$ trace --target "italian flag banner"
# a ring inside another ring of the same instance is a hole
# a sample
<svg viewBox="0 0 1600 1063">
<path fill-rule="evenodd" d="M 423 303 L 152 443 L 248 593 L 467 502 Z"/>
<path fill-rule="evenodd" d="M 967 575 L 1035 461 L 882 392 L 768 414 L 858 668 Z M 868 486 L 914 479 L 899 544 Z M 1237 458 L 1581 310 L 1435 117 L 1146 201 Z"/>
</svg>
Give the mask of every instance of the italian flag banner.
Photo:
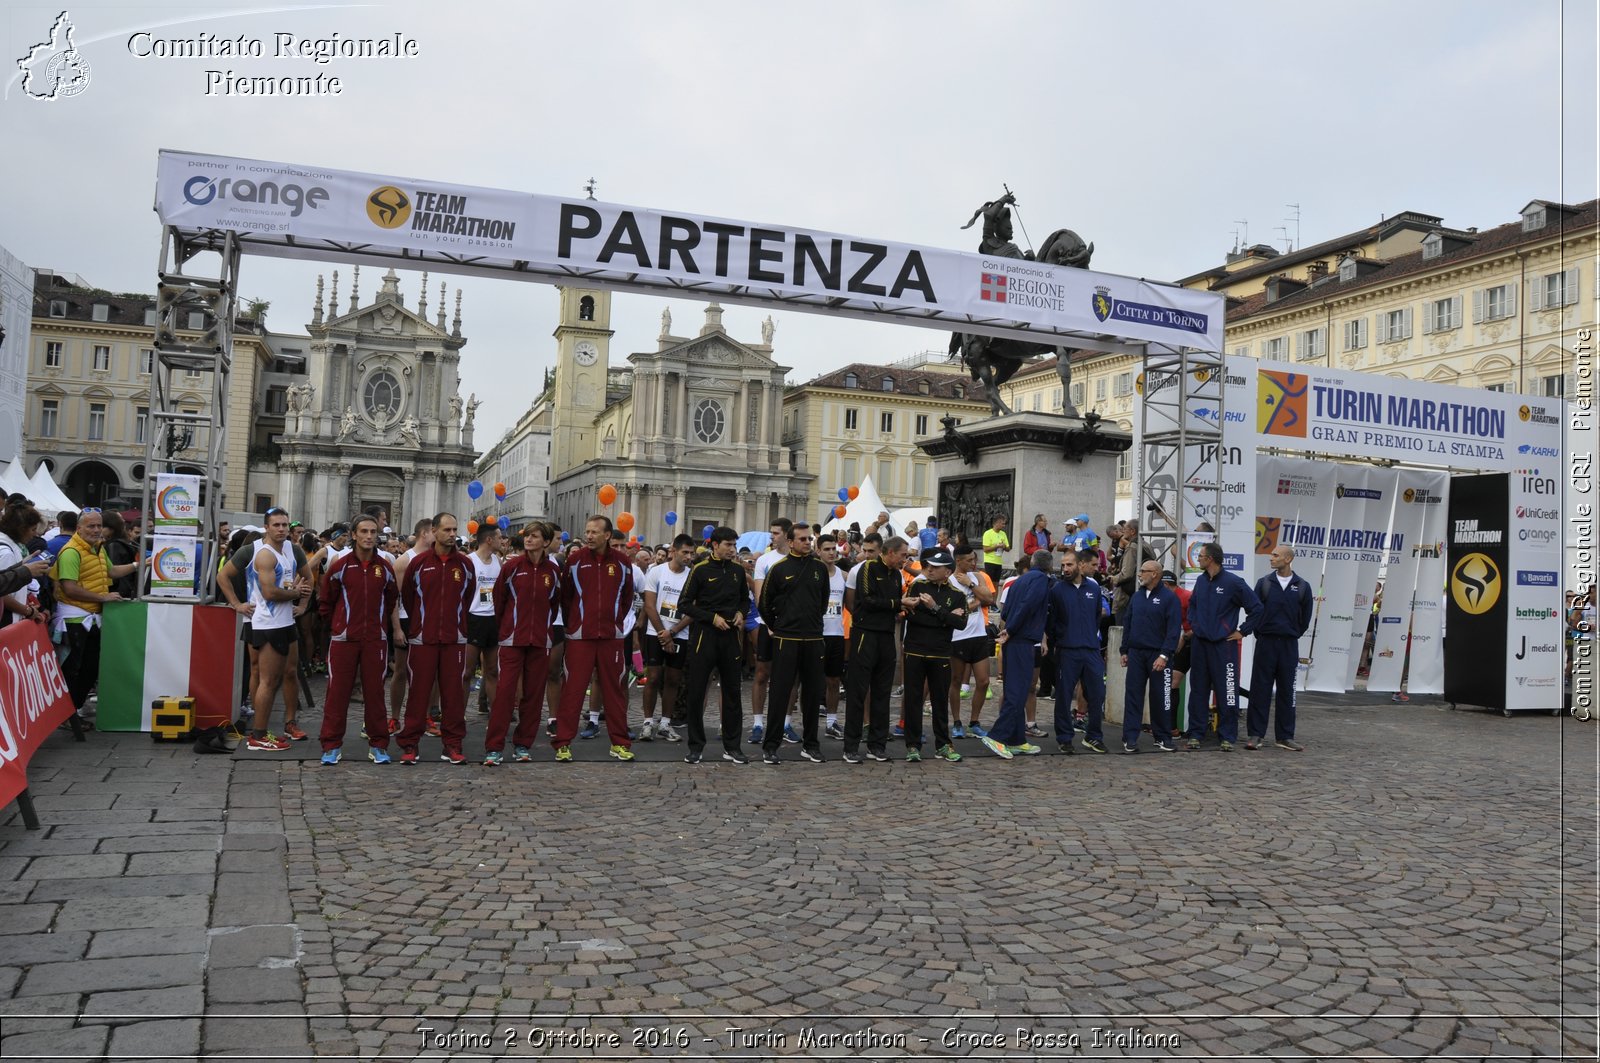
<svg viewBox="0 0 1600 1063">
<path fill-rule="evenodd" d="M 237 636 L 237 614 L 228 607 L 137 601 L 105 605 L 96 728 L 108 731 L 150 731 L 152 701 L 164 697 L 192 697 L 196 701 L 196 727 L 220 726 L 233 718 L 237 703 L 242 653 Z"/>
</svg>

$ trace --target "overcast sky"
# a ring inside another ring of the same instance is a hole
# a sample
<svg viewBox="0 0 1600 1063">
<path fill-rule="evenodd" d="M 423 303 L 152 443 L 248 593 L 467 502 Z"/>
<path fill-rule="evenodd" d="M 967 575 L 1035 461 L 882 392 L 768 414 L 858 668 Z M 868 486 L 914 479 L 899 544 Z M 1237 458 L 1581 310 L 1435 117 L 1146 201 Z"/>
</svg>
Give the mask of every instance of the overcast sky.
<svg viewBox="0 0 1600 1063">
<path fill-rule="evenodd" d="M 974 251 L 979 230 L 958 227 L 1008 182 L 1033 241 L 1068 226 L 1096 244 L 1093 269 L 1170 281 L 1217 264 L 1237 239 L 1282 246 L 1297 232 L 1290 204 L 1299 203 L 1301 243 L 1316 243 L 1406 209 L 1439 215 L 1453 227 L 1500 225 L 1533 197 L 1580 201 L 1596 197 L 1596 28 L 1593 2 L 1347 2 L 1339 5 L 1047 2 L 553 3 L 256 5 L 210 2 L 69 6 L 92 82 L 79 96 L 45 103 L 24 96 L 14 61 L 46 36 L 61 7 L 9 2 L 3 22 L 7 74 L 0 244 L 31 265 L 53 267 L 114 291 L 153 291 L 160 232 L 151 209 L 157 150 L 171 148 L 549 194 L 576 195 L 591 176 L 603 200 Z M 463 277 L 464 389 L 480 395 L 477 444 L 486 448 L 528 407 L 552 358 L 557 295 L 542 285 Z M 798 381 L 855 360 L 883 363 L 946 344 L 944 332 L 779 314 L 775 355 Z M 271 301 L 270 327 L 299 332 L 309 319 L 316 274 L 338 268 L 347 299 L 349 265 L 246 259 L 241 294 Z M 272 59 L 274 35 L 380 37 L 398 32 L 416 40 L 420 55 L 406 59 Z M 334 74 L 343 94 L 299 99 L 206 96 L 208 68 L 248 76 Z M 128 37 L 142 30 L 163 39 L 245 35 L 265 42 L 266 58 L 135 58 Z M 624 293 L 614 303 L 613 360 L 653 345 L 664 299 Z M 729 308 L 724 321 L 736 338 L 757 341 L 762 310 Z M 702 304 L 673 302 L 675 333 L 699 327 Z M 381 270 L 363 269 L 363 303 L 377 290 Z M 405 274 L 401 286 L 414 307 L 418 275 Z"/>
</svg>

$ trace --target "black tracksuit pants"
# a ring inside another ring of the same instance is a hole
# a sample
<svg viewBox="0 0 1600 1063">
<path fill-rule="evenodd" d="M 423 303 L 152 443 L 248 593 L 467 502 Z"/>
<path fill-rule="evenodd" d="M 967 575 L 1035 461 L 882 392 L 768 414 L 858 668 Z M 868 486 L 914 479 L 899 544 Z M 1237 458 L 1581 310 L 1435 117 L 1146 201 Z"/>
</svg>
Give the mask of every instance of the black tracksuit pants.
<svg viewBox="0 0 1600 1063">
<path fill-rule="evenodd" d="M 851 654 L 846 676 L 846 716 L 843 745 L 846 752 L 856 752 L 861 742 L 864 718 L 868 720 L 867 747 L 880 752 L 886 749 L 889 734 L 890 696 L 897 660 L 895 637 L 892 631 L 856 631 L 851 634 Z"/>
<path fill-rule="evenodd" d="M 904 657 L 903 677 L 904 681 L 903 713 L 905 744 L 907 749 L 917 748 L 922 744 L 924 687 L 926 691 L 931 711 L 935 750 L 951 744 L 948 701 L 952 670 L 949 655 L 934 657 L 907 651 Z"/>
<path fill-rule="evenodd" d="M 772 635 L 773 653 L 768 692 L 767 718 L 763 738 L 764 752 L 776 752 L 783 741 L 783 719 L 790 695 L 797 678 L 801 687 L 799 705 L 803 720 L 803 749 L 820 750 L 818 725 L 820 708 L 824 695 L 824 659 L 825 643 L 822 637 L 800 638 Z"/>
<path fill-rule="evenodd" d="M 687 742 L 690 752 L 702 753 L 706 745 L 704 702 L 713 669 L 720 676 L 722 702 L 722 741 L 727 750 L 740 750 L 743 719 L 741 691 L 741 653 L 742 630 L 719 631 L 713 625 L 696 622 L 690 633 L 687 691 Z"/>
</svg>

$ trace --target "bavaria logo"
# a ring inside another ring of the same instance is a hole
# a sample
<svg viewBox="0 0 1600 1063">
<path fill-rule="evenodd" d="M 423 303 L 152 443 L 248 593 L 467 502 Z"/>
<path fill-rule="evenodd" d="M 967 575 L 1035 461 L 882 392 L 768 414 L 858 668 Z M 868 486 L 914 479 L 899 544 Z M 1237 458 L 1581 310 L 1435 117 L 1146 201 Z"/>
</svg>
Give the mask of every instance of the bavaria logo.
<svg viewBox="0 0 1600 1063">
<path fill-rule="evenodd" d="M 1520 570 L 1516 571 L 1516 583 L 1520 586 L 1538 586 L 1553 587 L 1558 585 L 1558 574 L 1553 571 Z"/>
<path fill-rule="evenodd" d="M 980 300 L 1002 303 L 1006 302 L 1006 292 L 1007 278 L 1004 274 L 986 273 L 981 274 Z"/>
</svg>

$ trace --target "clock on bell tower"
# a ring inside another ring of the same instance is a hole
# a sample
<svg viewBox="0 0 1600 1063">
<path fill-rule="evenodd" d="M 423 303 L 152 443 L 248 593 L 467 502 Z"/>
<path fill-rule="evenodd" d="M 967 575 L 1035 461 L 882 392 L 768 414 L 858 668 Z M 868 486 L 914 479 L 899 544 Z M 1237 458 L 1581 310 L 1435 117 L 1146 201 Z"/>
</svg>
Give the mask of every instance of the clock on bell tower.
<svg viewBox="0 0 1600 1063">
<path fill-rule="evenodd" d="M 552 479 L 599 455 L 595 419 L 605 409 L 607 372 L 609 365 L 609 341 L 613 333 L 609 326 L 611 293 L 603 290 L 560 286 L 560 318 L 553 334 L 558 343 L 552 423 L 550 475 Z"/>
</svg>

